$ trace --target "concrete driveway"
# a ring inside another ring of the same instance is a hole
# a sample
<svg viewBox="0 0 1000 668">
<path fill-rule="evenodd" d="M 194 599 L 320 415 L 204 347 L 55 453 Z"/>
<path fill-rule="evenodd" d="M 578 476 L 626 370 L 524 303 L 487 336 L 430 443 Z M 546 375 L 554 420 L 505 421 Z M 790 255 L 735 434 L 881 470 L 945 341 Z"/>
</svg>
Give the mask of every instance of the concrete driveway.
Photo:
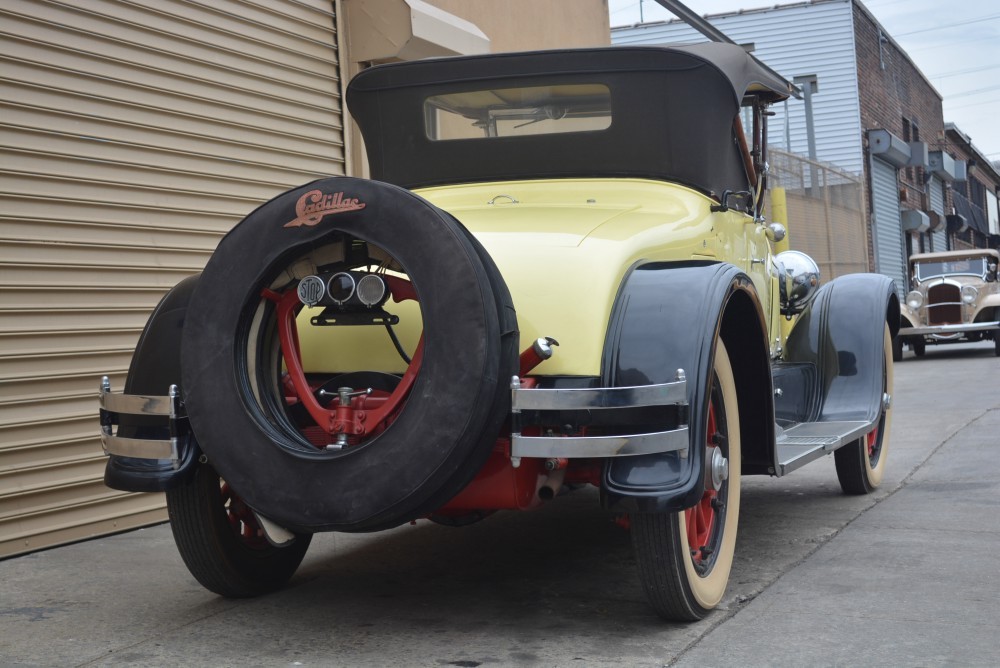
<svg viewBox="0 0 1000 668">
<path fill-rule="evenodd" d="M 558 499 L 536 513 L 502 513 L 462 530 L 422 523 L 372 535 L 317 535 L 302 567 L 285 590 L 257 600 L 224 600 L 202 589 L 185 570 L 165 525 L 0 561 L 0 666 L 204 665 L 209 666 L 761 666 L 916 665 L 997 666 L 1000 662 L 1000 368 L 991 344 L 930 347 L 924 359 L 908 356 L 897 365 L 894 415 L 886 480 L 876 494 L 862 498 L 842 495 L 830 456 L 782 479 L 745 478 L 737 558 L 726 600 L 706 621 L 689 625 L 662 624 L 643 603 L 627 533 L 599 508 L 595 491 L 583 491 Z"/>
</svg>

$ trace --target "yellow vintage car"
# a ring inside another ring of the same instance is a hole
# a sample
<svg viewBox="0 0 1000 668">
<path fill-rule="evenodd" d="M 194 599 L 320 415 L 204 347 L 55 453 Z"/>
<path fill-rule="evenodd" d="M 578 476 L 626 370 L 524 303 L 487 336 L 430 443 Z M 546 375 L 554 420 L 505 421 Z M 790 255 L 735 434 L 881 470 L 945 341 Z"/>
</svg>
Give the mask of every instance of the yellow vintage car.
<svg viewBox="0 0 1000 668">
<path fill-rule="evenodd" d="M 109 487 L 141 491 L 165 490 L 177 548 L 199 583 L 224 596 L 252 596 L 278 588 L 294 574 L 314 532 L 373 532 L 421 519 L 459 527 L 503 510 L 531 510 L 586 485 L 632 534 L 640 579 L 655 613 L 672 620 L 700 620 L 722 601 L 734 558 L 742 475 L 782 476 L 823 455 L 834 453 L 839 480 L 847 493 L 867 493 L 879 484 L 886 465 L 892 389 L 891 341 L 899 326 L 899 307 L 891 280 L 863 273 L 820 284 L 815 263 L 800 252 L 773 253 L 785 229 L 765 221 L 767 107 L 789 95 L 789 85 L 734 44 L 707 44 L 673 48 L 628 47 L 499 54 L 373 66 L 353 78 L 346 100 L 364 135 L 372 178 L 330 177 L 284 193 L 252 212 L 223 239 L 202 273 L 175 286 L 152 315 L 136 351 L 123 394 L 101 385 L 101 411 Z"/>
</svg>

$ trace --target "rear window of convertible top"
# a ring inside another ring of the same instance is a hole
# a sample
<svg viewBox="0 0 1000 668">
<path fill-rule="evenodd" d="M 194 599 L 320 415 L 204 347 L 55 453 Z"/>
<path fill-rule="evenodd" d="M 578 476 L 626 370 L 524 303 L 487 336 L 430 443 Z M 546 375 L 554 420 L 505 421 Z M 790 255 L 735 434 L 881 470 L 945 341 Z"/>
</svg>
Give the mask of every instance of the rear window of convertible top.
<svg viewBox="0 0 1000 668">
<path fill-rule="evenodd" d="M 435 141 L 602 131 L 610 127 L 612 118 L 609 88 L 601 84 L 567 84 L 458 92 L 428 97 L 424 104 L 425 127 L 428 138 Z"/>
</svg>

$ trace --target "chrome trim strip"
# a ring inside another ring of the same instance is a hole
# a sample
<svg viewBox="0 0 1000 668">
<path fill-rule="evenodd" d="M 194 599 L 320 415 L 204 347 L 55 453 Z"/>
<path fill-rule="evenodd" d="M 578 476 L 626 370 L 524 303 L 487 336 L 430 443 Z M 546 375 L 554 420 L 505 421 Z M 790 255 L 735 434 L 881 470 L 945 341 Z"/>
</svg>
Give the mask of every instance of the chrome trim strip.
<svg viewBox="0 0 1000 668">
<path fill-rule="evenodd" d="M 513 425 L 511 456 L 518 463 L 522 457 L 559 458 L 596 458 L 677 452 L 686 457 L 688 450 L 689 433 L 687 425 L 665 431 L 625 435 L 579 436 L 523 436 L 520 432 L 520 412 L 525 411 L 601 410 L 673 405 L 688 406 L 686 378 L 683 370 L 677 369 L 675 381 L 655 385 L 600 388 L 522 388 L 520 378 L 514 376 L 511 381 L 511 390 Z"/>
<path fill-rule="evenodd" d="M 120 437 L 102 431 L 101 438 L 102 444 L 105 454 L 137 458 L 179 461 L 176 446 L 176 439 L 166 440 L 139 439 Z"/>
<path fill-rule="evenodd" d="M 111 412 L 138 415 L 172 416 L 173 400 L 168 396 L 133 395 L 121 393 L 102 392 L 100 396 L 100 407 Z"/>
<path fill-rule="evenodd" d="M 512 387 L 512 410 L 516 412 L 527 410 L 575 410 L 641 407 L 687 403 L 686 379 L 673 382 L 653 385 L 605 388 L 529 389 Z"/>
<path fill-rule="evenodd" d="M 558 437 L 529 437 L 518 434 L 512 434 L 512 457 L 561 458 L 595 458 L 621 456 L 630 456 L 687 450 L 689 441 L 688 428 L 685 426 L 678 429 L 660 432 L 618 436 Z"/>
<path fill-rule="evenodd" d="M 146 459 L 171 460 L 175 470 L 179 467 L 179 445 L 181 437 L 186 431 L 186 417 L 182 414 L 179 389 L 176 385 L 170 385 L 167 396 L 134 395 L 111 392 L 109 378 L 105 375 L 101 380 L 99 398 L 102 449 L 106 455 L 112 455 Z M 140 439 L 117 436 L 113 431 L 119 414 L 165 417 L 170 439 Z"/>
<path fill-rule="evenodd" d="M 941 342 L 954 342 L 959 341 L 963 335 L 962 331 L 957 333 L 953 333 L 947 334 L 943 333 L 933 334 L 929 335 L 931 339 Z"/>
<path fill-rule="evenodd" d="M 945 325 L 925 326 L 902 328 L 898 331 L 898 336 L 908 336 L 941 334 L 956 333 L 978 331 L 986 331 L 1000 328 L 1000 321 L 992 321 L 994 322 L 962 323 Z"/>
</svg>

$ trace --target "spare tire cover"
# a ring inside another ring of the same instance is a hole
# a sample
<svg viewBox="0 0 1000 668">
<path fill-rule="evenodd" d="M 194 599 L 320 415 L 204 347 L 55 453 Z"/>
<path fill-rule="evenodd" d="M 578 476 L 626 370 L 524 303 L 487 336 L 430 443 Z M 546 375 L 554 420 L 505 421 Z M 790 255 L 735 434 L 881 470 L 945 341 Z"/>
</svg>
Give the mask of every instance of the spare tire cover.
<svg viewBox="0 0 1000 668">
<path fill-rule="evenodd" d="M 517 332 L 508 293 L 491 260 L 455 219 L 409 191 L 381 182 L 344 177 L 320 180 L 285 193 L 259 207 L 224 237 L 205 269 L 190 302 L 182 338 L 182 392 L 191 427 L 208 458 L 223 477 L 251 507 L 280 524 L 296 531 L 371 531 L 398 525 L 431 511 L 467 485 L 488 455 L 509 405 L 508 383 L 517 366 Z M 400 415 L 385 431 L 363 444 L 338 451 L 313 450 L 265 417 L 250 393 L 245 332 L 264 288 L 295 258 L 344 234 L 364 240 L 384 249 L 403 265 L 416 290 L 423 320 L 424 348 L 420 370 Z M 305 208 L 309 202 L 328 205 L 312 211 Z"/>
</svg>

